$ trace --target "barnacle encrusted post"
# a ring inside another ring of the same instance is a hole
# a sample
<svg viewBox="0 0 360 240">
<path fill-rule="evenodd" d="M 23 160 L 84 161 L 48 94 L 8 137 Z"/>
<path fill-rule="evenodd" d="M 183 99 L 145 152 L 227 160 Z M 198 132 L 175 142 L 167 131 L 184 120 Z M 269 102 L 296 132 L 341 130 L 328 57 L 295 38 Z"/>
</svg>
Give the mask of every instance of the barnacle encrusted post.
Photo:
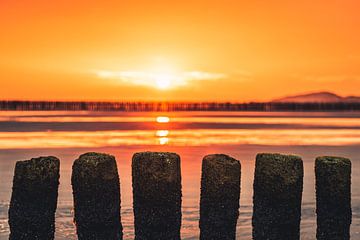
<svg viewBox="0 0 360 240">
<path fill-rule="evenodd" d="M 181 181 L 180 158 L 176 153 L 160 152 L 143 152 L 134 154 L 132 161 L 133 206 L 135 221 L 135 239 L 179 240 L 180 238 L 181 216 Z"/>
<path fill-rule="evenodd" d="M 261 153 L 257 155 L 256 160 L 254 184 L 253 207 L 253 217 L 252 221 L 253 227 L 253 239 L 258 240 L 268 239 L 271 240 L 294 240 L 300 238 L 301 205 L 303 185 L 303 163 L 300 157 L 290 155 L 272 154 Z"/>
<path fill-rule="evenodd" d="M 42 239 L 49 240 L 54 239 L 55 225 L 55 215 L 57 203 L 59 180 L 59 171 L 60 161 L 55 157 L 40 157 L 25 161 L 19 161 L 16 163 L 13 183 L 12 193 L 9 211 L 10 240 L 31 240 Z"/>
<path fill-rule="evenodd" d="M 97 153 L 87 153 L 82 155 L 74 162 L 72 172 L 72 183 L 74 203 L 74 208 L 75 212 L 74 221 L 76 225 L 78 238 L 80 240 L 100 240 L 104 239 L 109 240 L 118 240 L 123 238 L 120 214 L 120 185 L 118 172 L 115 157 L 107 154 Z"/>
<path fill-rule="evenodd" d="M 321 240 L 330 239 L 340 239 L 338 240 L 350 239 L 350 227 L 352 215 L 351 204 L 351 161 L 346 158 L 325 156 L 323 157 L 318 157 L 315 162 L 316 188 L 316 202 L 317 224 L 317 239 Z"/>
<path fill-rule="evenodd" d="M 200 220 L 199 224 L 200 228 L 200 239 L 204 240 L 211 239 L 216 239 L 231 240 L 236 239 L 236 226 L 239 213 L 240 185 L 241 166 L 239 161 L 224 154 L 214 154 L 205 156 L 202 163 L 201 189 L 200 208 Z"/>
</svg>

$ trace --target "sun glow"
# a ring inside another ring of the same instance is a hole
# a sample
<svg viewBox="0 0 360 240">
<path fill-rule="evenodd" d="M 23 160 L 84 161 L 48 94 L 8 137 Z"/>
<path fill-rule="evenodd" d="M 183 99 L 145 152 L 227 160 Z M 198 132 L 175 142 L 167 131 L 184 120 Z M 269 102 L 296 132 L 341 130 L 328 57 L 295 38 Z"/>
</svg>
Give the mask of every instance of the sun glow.
<svg viewBox="0 0 360 240">
<path fill-rule="evenodd" d="M 154 76 L 156 83 L 157 88 L 163 90 L 167 89 L 171 87 L 172 80 L 172 76 L 168 74 L 164 74 L 160 73 L 159 74 L 155 74 Z"/>
<path fill-rule="evenodd" d="M 220 73 L 213 73 L 197 71 L 183 72 L 172 70 L 165 69 L 161 71 L 160 70 L 152 71 L 117 71 L 99 70 L 95 70 L 96 75 L 100 78 L 112 80 L 116 82 L 120 81 L 126 84 L 136 85 L 150 87 L 155 88 L 161 90 L 166 90 L 181 87 L 188 85 L 192 82 L 197 81 L 207 80 L 208 81 L 222 79 L 228 77 L 224 74 Z"/>
</svg>

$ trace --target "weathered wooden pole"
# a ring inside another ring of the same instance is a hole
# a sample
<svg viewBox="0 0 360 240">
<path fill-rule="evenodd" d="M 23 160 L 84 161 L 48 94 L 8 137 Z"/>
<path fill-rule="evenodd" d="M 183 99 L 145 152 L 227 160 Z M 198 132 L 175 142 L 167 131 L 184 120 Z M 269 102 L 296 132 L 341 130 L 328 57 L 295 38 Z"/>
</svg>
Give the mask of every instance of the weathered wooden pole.
<svg viewBox="0 0 360 240">
<path fill-rule="evenodd" d="M 200 207 L 200 220 L 199 224 L 200 228 L 200 239 L 205 240 L 215 240 L 219 239 L 228 240 L 232 240 L 236 239 L 236 226 L 239 213 L 240 185 L 241 166 L 240 162 L 226 155 L 220 154 L 204 156 L 202 164 L 201 190 Z"/>
<path fill-rule="evenodd" d="M 80 240 L 115 240 L 122 239 L 122 228 L 120 214 L 120 184 L 116 161 L 114 156 L 100 153 L 87 153 L 82 155 L 74 162 L 72 172 L 72 183 L 74 203 L 74 208 L 75 212 L 74 221 L 76 225 L 78 238 Z"/>
<path fill-rule="evenodd" d="M 49 240 L 54 239 L 55 225 L 55 214 L 57 203 L 59 179 L 59 169 L 60 163 L 58 159 L 54 157 L 40 157 L 25 161 L 17 161 L 13 181 L 13 187 L 9 211 L 10 240 Z"/>
<path fill-rule="evenodd" d="M 132 160 L 133 205 L 135 221 L 135 239 L 139 240 L 146 239 L 169 240 L 180 239 L 181 215 L 181 182 L 180 157 L 174 153 L 149 152 L 135 153 Z"/>
<path fill-rule="evenodd" d="M 352 215 L 351 204 L 351 162 L 349 159 L 338 157 L 331 157 L 326 156 L 322 157 L 318 157 L 315 162 L 316 188 L 316 202 L 317 224 L 317 239 L 322 240 L 326 240 L 330 239 L 335 240 L 343 240 L 350 239 L 350 228 Z"/>
<path fill-rule="evenodd" d="M 303 163 L 300 157 L 288 155 L 274 154 L 268 154 L 264 153 L 257 155 L 256 160 L 254 184 L 253 209 L 253 217 L 252 221 L 253 227 L 253 239 L 256 240 L 279 240 L 300 239 L 300 230 L 301 206 L 303 183 Z"/>
</svg>

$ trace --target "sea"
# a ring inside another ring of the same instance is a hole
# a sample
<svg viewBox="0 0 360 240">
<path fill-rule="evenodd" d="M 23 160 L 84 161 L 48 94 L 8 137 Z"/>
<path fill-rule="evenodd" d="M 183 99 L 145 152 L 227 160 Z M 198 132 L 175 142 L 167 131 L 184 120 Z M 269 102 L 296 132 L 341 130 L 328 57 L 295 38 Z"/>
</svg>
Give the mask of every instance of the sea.
<svg viewBox="0 0 360 240">
<path fill-rule="evenodd" d="M 55 240 L 68 240 L 77 239 L 75 226 L 73 222 L 73 202 L 71 182 L 71 170 L 73 162 L 80 155 L 87 152 L 101 152 L 111 154 L 116 157 L 121 186 L 121 218 L 124 230 L 124 239 L 134 239 L 134 224 L 132 204 L 132 193 L 131 160 L 134 153 L 145 151 L 162 151 L 179 153 L 181 159 L 182 187 L 182 220 L 181 235 L 182 239 L 199 239 L 199 212 L 201 165 L 203 157 L 208 154 L 221 153 L 229 155 L 241 161 L 241 181 L 240 214 L 237 226 L 237 239 L 252 239 L 252 228 L 251 224 L 254 168 L 256 154 L 265 152 L 272 153 L 294 154 L 302 157 L 304 164 L 304 184 L 302 202 L 301 239 L 315 239 L 316 229 L 314 164 L 316 156 L 331 155 L 350 158 L 352 162 L 352 212 L 351 239 L 360 239 L 360 112 L 145 112 L 140 112 L 36 111 L 1 111 L 0 116 L 0 240 L 9 238 L 8 210 L 11 193 L 15 162 L 41 156 L 56 156 L 61 160 L 59 195 L 56 216 L 56 227 Z"/>
</svg>

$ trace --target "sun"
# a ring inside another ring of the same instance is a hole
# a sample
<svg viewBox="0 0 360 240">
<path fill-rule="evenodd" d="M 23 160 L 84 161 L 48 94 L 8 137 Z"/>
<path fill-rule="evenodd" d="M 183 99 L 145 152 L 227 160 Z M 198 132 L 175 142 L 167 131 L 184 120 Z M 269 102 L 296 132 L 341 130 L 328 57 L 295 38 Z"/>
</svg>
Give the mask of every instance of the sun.
<svg viewBox="0 0 360 240">
<path fill-rule="evenodd" d="M 156 85 L 157 88 L 161 90 L 165 90 L 171 88 L 172 80 L 172 76 L 169 74 L 162 73 L 159 73 L 155 74 L 154 78 Z"/>
</svg>

